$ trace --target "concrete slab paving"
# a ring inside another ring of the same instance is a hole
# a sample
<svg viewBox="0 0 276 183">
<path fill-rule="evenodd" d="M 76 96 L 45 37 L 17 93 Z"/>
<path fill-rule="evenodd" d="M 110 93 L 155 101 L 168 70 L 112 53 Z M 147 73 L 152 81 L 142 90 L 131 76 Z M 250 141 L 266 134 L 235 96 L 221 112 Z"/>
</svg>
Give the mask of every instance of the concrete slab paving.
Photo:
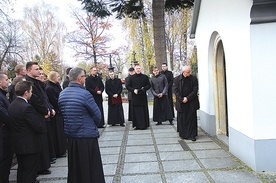
<svg viewBox="0 0 276 183">
<path fill-rule="evenodd" d="M 120 152 L 120 148 L 122 147 L 102 147 L 101 149 L 100 147 L 100 152 L 103 157 L 103 155 L 114 154 L 119 154 Z"/>
<path fill-rule="evenodd" d="M 161 183 L 162 181 L 161 175 L 159 174 L 154 174 L 150 175 L 136 175 L 122 176 L 121 181 L 121 183 L 135 183 L 133 182 L 138 183 Z"/>
<path fill-rule="evenodd" d="M 108 126 L 99 129 L 101 135 L 99 139 L 99 143 L 102 159 L 106 183 L 178 183 L 233 182 L 261 182 L 259 173 L 253 171 L 228 152 L 226 147 L 200 129 L 198 133 L 197 141 L 193 142 L 189 140 L 182 140 L 176 131 L 176 120 L 174 125 L 169 125 L 167 122 L 157 127 L 151 118 L 150 127 L 146 130 L 133 130 L 131 122 L 126 121 L 126 127 L 114 126 Z M 49 175 L 39 176 L 38 179 L 43 183 L 63 183 L 67 182 L 67 158 L 58 158 L 56 163 L 49 169 L 53 172 Z M 17 165 L 12 167 L 10 177 L 11 183 L 16 183 L 16 173 Z M 263 180 L 270 180 L 265 182 L 270 182 L 276 179 L 275 177 L 270 178 L 267 174 L 262 177 Z M 128 104 L 123 103 L 125 119 L 127 119 Z M 107 101 L 104 101 L 105 119 L 107 119 Z M 185 143 L 189 148 L 184 150 L 183 144 L 180 146 L 179 140 Z M 149 113 L 152 114 L 152 106 L 149 106 Z"/>
<path fill-rule="evenodd" d="M 106 155 L 102 156 L 102 163 L 105 164 L 113 164 L 111 163 L 116 164 L 118 163 L 119 154 L 115 154 L 117 155 Z"/>
<path fill-rule="evenodd" d="M 206 169 L 210 169 L 225 168 L 237 168 L 240 164 L 236 162 L 233 158 L 228 157 L 224 158 L 220 158 L 214 157 L 215 158 L 205 159 L 200 159 L 201 163 L 203 164 Z"/>
<path fill-rule="evenodd" d="M 150 162 L 154 161 L 156 162 L 157 160 L 156 153 L 141 153 L 137 154 L 126 154 L 125 157 L 125 163 L 130 162 L 145 162 L 150 161 Z"/>
<path fill-rule="evenodd" d="M 155 138 L 156 144 L 179 144 L 178 140 L 180 139 L 178 138 L 174 138 L 176 137 L 171 138 L 161 137 L 163 138 L 158 137 L 160 138 Z"/>
<path fill-rule="evenodd" d="M 216 183 L 231 183 L 236 182 L 253 183 L 258 183 L 262 182 L 253 174 L 248 172 L 249 171 L 241 170 L 230 170 L 228 171 L 210 171 L 208 172 Z"/>
<path fill-rule="evenodd" d="M 186 172 L 184 173 L 166 173 L 165 175 L 167 182 L 168 183 L 209 183 L 209 181 L 205 174 L 202 172 Z"/>
<path fill-rule="evenodd" d="M 153 141 L 151 137 L 150 139 L 143 139 L 129 140 L 127 141 L 127 145 L 133 146 L 134 145 L 153 145 Z"/>
<path fill-rule="evenodd" d="M 194 142 L 192 143 L 188 143 L 189 146 L 191 150 L 197 150 L 212 149 L 220 149 L 221 147 L 217 144 L 214 142 L 204 142 L 200 143 L 198 142 Z M 187 141 L 186 139 L 185 141 Z"/>
<path fill-rule="evenodd" d="M 124 166 L 123 173 L 126 174 L 133 174 L 150 173 L 159 173 L 159 167 L 158 162 L 139 162 L 135 163 L 125 163 Z"/>
<path fill-rule="evenodd" d="M 127 146 L 126 149 L 126 153 L 142 153 L 151 152 L 155 152 L 154 146 L 150 145 L 146 146 Z"/>
<path fill-rule="evenodd" d="M 162 150 L 163 152 L 166 151 L 164 152 L 171 151 L 183 151 L 183 150 L 180 144 L 168 144 L 170 145 L 164 144 L 166 145 L 162 144 L 161 145 L 157 145 L 157 147 L 160 153 Z"/>
<path fill-rule="evenodd" d="M 161 161 L 177 160 L 193 159 L 194 159 L 193 154 L 192 156 L 191 152 L 183 151 L 177 151 L 175 152 L 159 152 L 160 157 Z"/>
<path fill-rule="evenodd" d="M 169 172 L 184 171 L 188 171 L 201 170 L 201 168 L 197 162 L 196 160 L 176 160 L 174 161 L 162 161 L 163 167 L 165 172 Z"/>
<path fill-rule="evenodd" d="M 229 153 L 222 149 L 215 149 L 213 150 L 206 150 L 194 151 L 194 153 L 197 157 L 201 159 L 202 158 L 208 158 L 219 157 L 217 158 L 222 157 L 229 157 L 230 155 Z"/>
</svg>

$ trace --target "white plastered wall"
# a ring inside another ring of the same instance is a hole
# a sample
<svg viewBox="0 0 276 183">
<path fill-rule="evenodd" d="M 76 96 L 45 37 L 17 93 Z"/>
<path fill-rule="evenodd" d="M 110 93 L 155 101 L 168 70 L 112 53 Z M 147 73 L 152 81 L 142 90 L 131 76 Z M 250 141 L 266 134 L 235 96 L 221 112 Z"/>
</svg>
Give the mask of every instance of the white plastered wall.
<svg viewBox="0 0 276 183">
<path fill-rule="evenodd" d="M 210 43 L 214 42 L 212 35 L 217 32 L 221 39 L 224 47 L 226 68 L 227 82 L 228 121 L 229 126 L 252 138 L 254 137 L 254 129 L 253 118 L 251 65 L 250 44 L 250 9 L 252 5 L 252 0 L 231 0 L 209 0 L 207 1 L 201 1 L 201 5 L 196 34 L 196 41 L 198 53 L 199 69 L 199 80 L 200 94 L 201 110 L 210 115 L 215 115 L 213 89 L 213 78 L 212 71 L 214 54 L 213 56 L 214 45 L 210 44 Z"/>
</svg>

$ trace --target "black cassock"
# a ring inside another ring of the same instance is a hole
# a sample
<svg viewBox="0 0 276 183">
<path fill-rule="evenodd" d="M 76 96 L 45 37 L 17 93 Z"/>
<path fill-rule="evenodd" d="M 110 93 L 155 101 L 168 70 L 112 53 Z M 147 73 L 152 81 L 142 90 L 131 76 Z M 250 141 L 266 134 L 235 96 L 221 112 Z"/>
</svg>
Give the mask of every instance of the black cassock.
<svg viewBox="0 0 276 183">
<path fill-rule="evenodd" d="M 67 182 L 70 183 L 105 183 L 104 174 L 102 166 L 102 162 L 97 138 L 78 138 L 80 139 L 69 138 L 68 141 L 68 173 Z"/>
<path fill-rule="evenodd" d="M 102 94 L 97 94 L 97 91 L 101 90 L 99 91 L 103 92 L 104 90 L 104 85 L 102 81 L 102 78 L 98 76 L 94 76 L 90 75 L 90 76 L 86 78 L 85 82 L 85 86 L 88 91 L 92 94 L 96 103 L 100 110 L 102 115 L 101 120 L 101 121 L 98 126 L 100 128 L 104 127 L 105 123 L 104 117 L 103 106 L 103 101 Z"/>
<path fill-rule="evenodd" d="M 110 79 L 106 81 L 105 85 L 105 89 L 108 96 L 108 124 L 113 125 L 118 124 L 123 125 L 124 123 L 124 114 L 122 104 L 121 96 L 122 88 L 122 84 L 120 79 L 116 78 L 112 79 Z M 113 97 L 114 94 L 118 94 L 118 97 L 116 98 Z"/>
<path fill-rule="evenodd" d="M 53 134 L 54 139 L 53 140 L 55 152 L 55 155 L 58 157 L 66 153 L 67 145 L 66 137 L 64 131 L 64 125 L 63 118 L 59 109 L 58 102 L 59 95 L 62 90 L 60 84 L 58 83 L 54 83 L 50 81 L 49 81 L 46 86 L 46 92 L 50 102 L 54 108 L 56 115 L 53 117 L 51 117 L 51 121 L 50 124 Z"/>
<path fill-rule="evenodd" d="M 174 80 L 173 73 L 171 71 L 165 70 L 167 71 L 161 71 L 161 73 L 165 75 L 167 79 L 168 83 L 168 97 L 170 106 L 172 113 L 174 119 L 175 116 L 174 112 L 173 97 L 173 91 L 172 91 Z"/>
<path fill-rule="evenodd" d="M 127 87 L 128 91 L 131 92 L 132 96 L 132 105 L 133 109 L 132 111 L 133 113 L 132 118 L 133 124 L 133 128 L 136 127 L 136 129 L 140 129 L 143 130 L 149 127 L 149 119 L 148 102 L 146 92 L 151 87 L 150 84 L 148 76 L 147 76 L 143 74 L 135 74 L 129 77 L 129 81 L 126 87 Z M 138 89 L 138 94 L 135 94 L 133 90 Z"/>
<path fill-rule="evenodd" d="M 133 112 L 131 111 L 133 111 L 132 106 L 132 95 L 130 91 L 128 91 L 128 100 L 129 104 L 128 113 L 128 121 L 132 121 Z M 125 78 L 125 85 L 127 88 L 128 82 L 129 84 L 129 79 L 130 75 L 129 76 Z"/>
<path fill-rule="evenodd" d="M 198 81 L 196 77 L 194 76 L 185 77 L 181 75 L 176 78 L 174 83 L 175 87 L 176 102 L 177 118 L 177 131 L 179 132 L 179 136 L 186 139 L 191 139 L 196 137 L 197 135 L 197 114 L 196 112 L 198 108 L 199 110 L 199 103 L 197 94 L 198 92 Z M 182 103 L 183 97 L 187 97 L 188 101 L 186 104 Z"/>
<path fill-rule="evenodd" d="M 152 76 L 151 80 L 150 81 L 151 87 L 151 91 L 154 96 L 153 116 L 153 121 L 160 122 L 162 122 L 168 120 L 172 120 L 173 118 L 173 117 L 170 106 L 169 101 L 167 94 L 168 88 L 168 83 L 166 78 L 165 75 L 161 74 L 160 74 L 156 76 Z M 158 97 L 158 93 L 159 94 L 161 93 L 164 95 L 160 98 Z"/>
</svg>

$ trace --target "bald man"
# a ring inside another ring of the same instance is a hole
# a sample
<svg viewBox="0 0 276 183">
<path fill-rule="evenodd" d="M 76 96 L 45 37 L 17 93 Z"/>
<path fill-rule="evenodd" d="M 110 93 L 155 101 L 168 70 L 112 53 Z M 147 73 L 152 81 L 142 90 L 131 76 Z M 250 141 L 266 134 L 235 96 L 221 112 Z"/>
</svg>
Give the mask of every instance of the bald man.
<svg viewBox="0 0 276 183">
<path fill-rule="evenodd" d="M 188 139 L 194 141 L 196 141 L 197 131 L 197 109 L 199 109 L 198 90 L 198 79 L 194 76 L 191 74 L 191 70 L 190 66 L 184 66 L 182 70 L 182 74 L 176 77 L 174 81 L 174 85 L 175 87 L 174 91 L 176 96 L 176 100 L 177 120 L 177 131 L 179 132 L 179 136 L 184 139 Z"/>
</svg>

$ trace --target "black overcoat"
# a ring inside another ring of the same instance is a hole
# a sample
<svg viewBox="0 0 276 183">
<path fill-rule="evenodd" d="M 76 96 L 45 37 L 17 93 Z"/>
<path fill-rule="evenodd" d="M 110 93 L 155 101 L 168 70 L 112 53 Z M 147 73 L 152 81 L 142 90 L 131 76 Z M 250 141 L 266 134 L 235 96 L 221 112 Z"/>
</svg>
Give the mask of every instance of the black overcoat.
<svg viewBox="0 0 276 183">
<path fill-rule="evenodd" d="M 114 78 L 113 82 L 112 79 L 108 79 L 106 82 L 105 86 L 105 90 L 108 96 L 108 105 L 112 105 L 112 98 L 114 94 L 118 94 L 118 97 L 121 97 L 122 88 L 122 84 L 120 79 L 116 78 Z"/>
<path fill-rule="evenodd" d="M 98 104 L 103 102 L 102 94 L 97 94 L 97 92 L 99 89 L 102 93 L 104 90 L 104 85 L 102 81 L 102 78 L 98 76 L 93 77 L 91 74 L 90 76 L 86 78 L 85 82 L 85 86 L 88 91 L 92 94 L 96 103 Z"/>
<path fill-rule="evenodd" d="M 148 76 L 143 74 L 135 74 L 131 76 L 130 75 L 129 82 L 126 87 L 127 87 L 128 91 L 130 91 L 132 95 L 132 105 L 147 105 L 147 96 L 146 91 L 151 87 Z M 138 89 L 138 94 L 135 94 L 134 91 L 136 89 Z"/>
<path fill-rule="evenodd" d="M 182 102 L 184 97 L 187 97 L 188 100 L 187 105 L 188 103 L 191 111 L 191 112 L 196 111 L 198 108 L 199 110 L 198 90 L 198 80 L 195 76 L 191 75 L 187 78 L 190 82 L 188 83 L 190 83 L 188 87 L 189 93 L 187 96 L 182 96 L 183 77 L 185 77 L 182 74 L 178 76 L 177 76 L 174 81 L 174 90 L 176 97 L 176 110 L 179 112 L 184 112 L 184 105 Z"/>
<path fill-rule="evenodd" d="M 168 97 L 170 105 L 170 106 L 172 113 L 173 117 L 175 116 L 174 113 L 173 95 L 173 87 L 174 79 L 172 71 L 165 70 L 167 71 L 161 71 L 161 73 L 165 75 L 168 82 Z"/>
</svg>

